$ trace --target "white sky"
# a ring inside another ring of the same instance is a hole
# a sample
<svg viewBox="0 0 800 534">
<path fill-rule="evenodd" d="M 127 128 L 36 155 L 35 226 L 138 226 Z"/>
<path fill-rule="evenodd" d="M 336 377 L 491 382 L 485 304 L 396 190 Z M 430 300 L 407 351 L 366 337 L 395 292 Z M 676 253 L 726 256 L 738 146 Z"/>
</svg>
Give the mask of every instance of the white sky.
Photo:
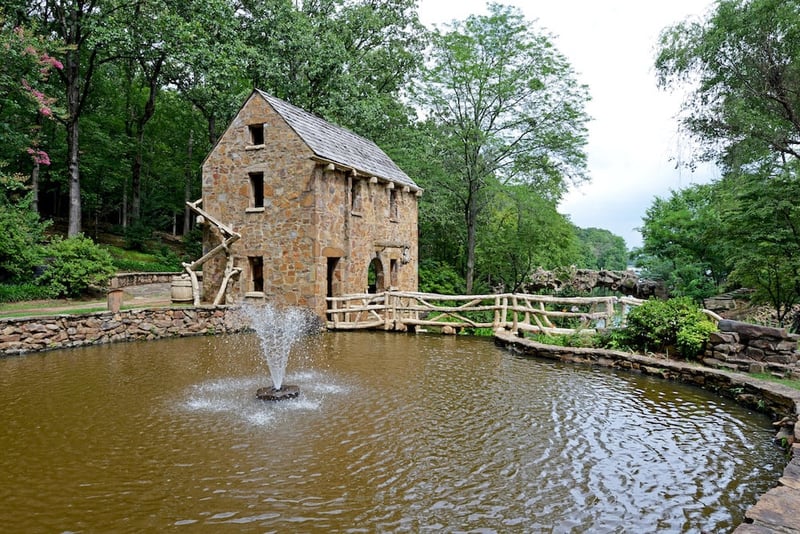
<svg viewBox="0 0 800 534">
<path fill-rule="evenodd" d="M 553 34 L 556 47 L 568 60 L 576 72 L 579 82 L 587 85 L 592 99 L 585 108 L 591 117 L 587 150 L 590 182 L 570 191 L 558 208 L 578 226 L 604 228 L 624 238 L 629 249 L 641 246 L 641 235 L 637 230 L 647 209 L 656 197 L 668 197 L 670 192 L 694 183 L 704 183 L 719 176 L 715 168 L 704 166 L 693 172 L 676 166 L 676 160 L 688 160 L 691 156 L 688 140 L 679 137 L 676 117 L 684 95 L 667 93 L 657 89 L 654 65 L 656 39 L 661 30 L 688 17 L 703 15 L 714 4 L 711 0 L 506 0 L 500 3 L 519 7 L 527 19 L 536 22 L 536 26 Z M 486 14 L 486 2 L 482 0 L 419 0 L 419 12 L 422 23 L 440 25 L 475 14 Z"/>
</svg>

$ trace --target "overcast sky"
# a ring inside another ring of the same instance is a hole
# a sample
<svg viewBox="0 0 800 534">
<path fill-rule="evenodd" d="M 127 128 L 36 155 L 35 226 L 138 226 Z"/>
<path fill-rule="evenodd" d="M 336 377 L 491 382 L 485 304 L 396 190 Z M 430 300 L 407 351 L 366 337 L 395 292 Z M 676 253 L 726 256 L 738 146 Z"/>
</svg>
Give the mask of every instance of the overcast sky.
<svg viewBox="0 0 800 534">
<path fill-rule="evenodd" d="M 654 68 L 655 47 L 658 35 L 662 29 L 691 16 L 702 16 L 714 3 L 709 0 L 507 0 L 501 3 L 518 6 L 527 18 L 553 35 L 556 47 L 568 60 L 577 73 L 579 82 L 587 85 L 592 98 L 586 108 L 592 119 L 589 124 L 588 165 L 591 182 L 570 191 L 558 209 L 578 226 L 604 228 L 624 238 L 629 249 L 641 246 L 641 234 L 635 229 L 641 226 L 643 215 L 656 196 L 668 197 L 670 192 L 694 183 L 704 183 L 718 177 L 715 169 L 705 166 L 694 172 L 676 166 L 676 160 L 687 160 L 691 155 L 687 139 L 679 137 L 676 118 L 683 95 L 666 93 L 657 89 Z M 419 0 L 419 13 L 423 23 L 440 25 L 475 14 L 486 14 L 486 2 L 481 0 Z"/>
</svg>

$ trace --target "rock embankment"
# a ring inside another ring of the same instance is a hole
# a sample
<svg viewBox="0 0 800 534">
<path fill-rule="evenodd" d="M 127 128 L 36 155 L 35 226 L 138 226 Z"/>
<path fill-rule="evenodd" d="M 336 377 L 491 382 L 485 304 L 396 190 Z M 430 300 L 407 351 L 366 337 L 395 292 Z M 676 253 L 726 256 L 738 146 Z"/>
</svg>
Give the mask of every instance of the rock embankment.
<svg viewBox="0 0 800 534">
<path fill-rule="evenodd" d="M 718 323 L 719 331 L 711 334 L 702 362 L 711 367 L 754 373 L 771 373 L 780 378 L 800 379 L 800 352 L 798 352 L 799 335 L 787 333 L 786 329 L 763 326 L 731 320 L 723 320 Z"/>
<path fill-rule="evenodd" d="M 126 341 L 149 340 L 171 337 L 203 335 L 240 331 L 244 328 L 231 307 L 223 306 L 204 306 L 191 308 L 165 308 L 139 309 L 115 312 L 101 312 L 79 315 L 60 315 L 0 320 L 0 355 L 20 354 L 47 350 Z"/>
</svg>

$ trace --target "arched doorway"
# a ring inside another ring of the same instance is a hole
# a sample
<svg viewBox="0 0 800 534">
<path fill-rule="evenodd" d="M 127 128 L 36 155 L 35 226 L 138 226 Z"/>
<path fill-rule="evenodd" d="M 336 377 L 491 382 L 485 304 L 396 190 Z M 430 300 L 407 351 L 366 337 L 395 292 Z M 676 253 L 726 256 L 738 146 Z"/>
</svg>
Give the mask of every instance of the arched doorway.
<svg viewBox="0 0 800 534">
<path fill-rule="evenodd" d="M 370 263 L 368 271 L 368 293 L 376 293 L 383 292 L 385 289 L 384 269 L 383 264 L 379 257 L 375 257 Z"/>
</svg>

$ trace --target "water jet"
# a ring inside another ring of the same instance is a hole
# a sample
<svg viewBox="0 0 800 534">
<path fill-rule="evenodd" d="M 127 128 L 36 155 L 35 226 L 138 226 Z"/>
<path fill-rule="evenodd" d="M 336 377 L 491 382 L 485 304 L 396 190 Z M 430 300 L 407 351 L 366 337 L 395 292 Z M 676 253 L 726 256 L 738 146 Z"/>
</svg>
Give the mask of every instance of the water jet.
<svg viewBox="0 0 800 534">
<path fill-rule="evenodd" d="M 258 338 L 262 355 L 267 363 L 272 381 L 272 386 L 260 387 L 255 394 L 258 399 L 269 401 L 287 400 L 299 396 L 299 385 L 284 385 L 283 381 L 290 351 L 297 341 L 305 335 L 309 334 L 313 323 L 312 314 L 309 310 L 297 307 L 279 307 L 272 304 L 266 304 L 262 306 L 248 305 L 242 306 L 242 311 L 249 321 Z"/>
</svg>

